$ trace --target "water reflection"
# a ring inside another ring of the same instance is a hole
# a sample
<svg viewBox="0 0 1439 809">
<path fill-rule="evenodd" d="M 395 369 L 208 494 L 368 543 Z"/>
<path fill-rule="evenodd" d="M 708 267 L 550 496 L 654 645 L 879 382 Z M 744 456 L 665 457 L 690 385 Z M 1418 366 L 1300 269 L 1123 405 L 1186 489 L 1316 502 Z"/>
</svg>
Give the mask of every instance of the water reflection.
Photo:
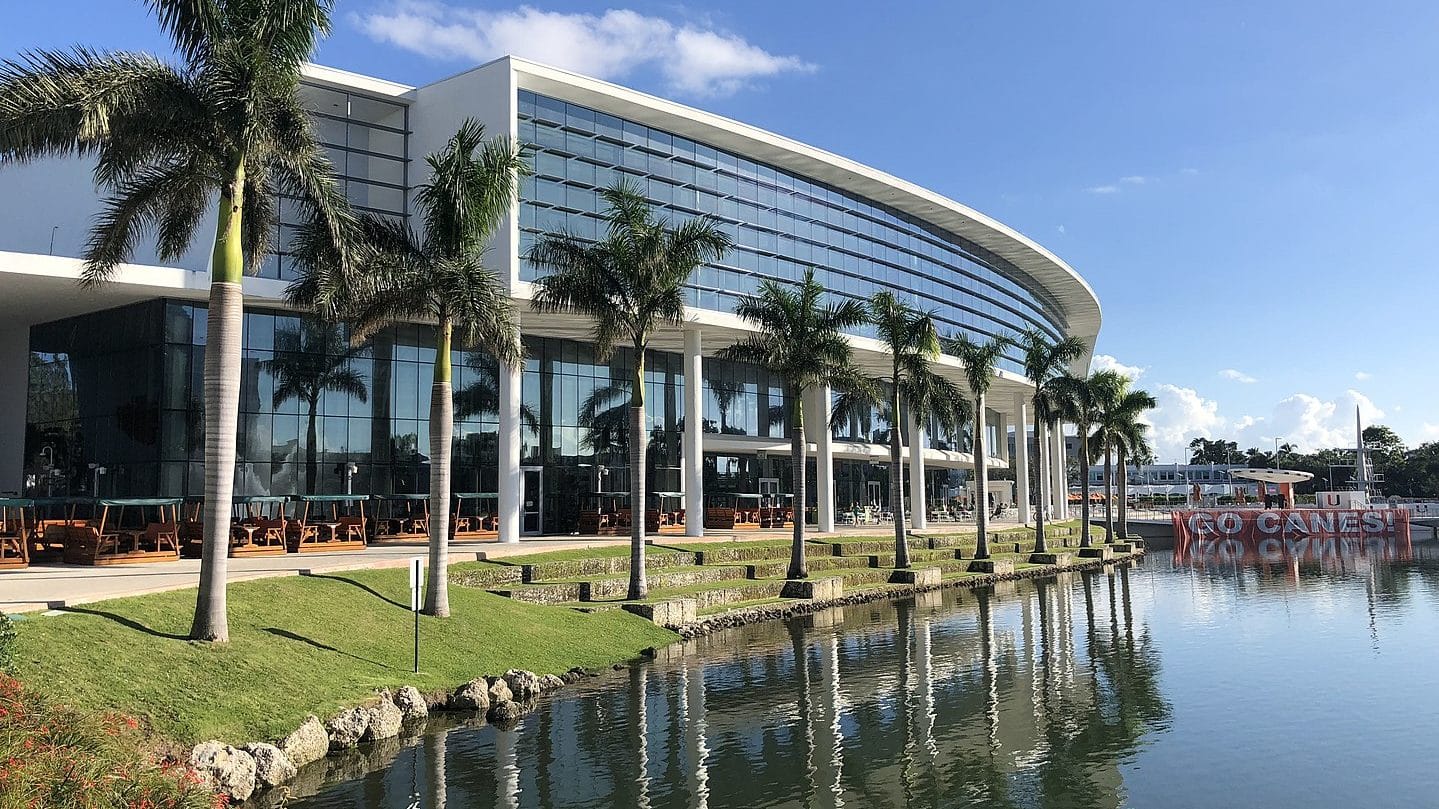
<svg viewBox="0 0 1439 809">
<path fill-rule="evenodd" d="M 290 804 L 301 807 L 406 806 L 399 796 L 418 796 L 420 806 L 567 807 L 591 806 L 688 807 L 873 807 L 939 805 L 1119 807 L 1124 801 L 1123 766 L 1147 735 L 1162 727 L 1169 709 L 1160 691 L 1158 655 L 1131 601 L 1130 571 L 1120 569 L 831 610 L 791 623 L 751 627 L 676 646 L 654 663 L 583 683 L 509 731 L 460 726 L 435 730 L 403 754 L 377 764 L 383 768 Z"/>
</svg>

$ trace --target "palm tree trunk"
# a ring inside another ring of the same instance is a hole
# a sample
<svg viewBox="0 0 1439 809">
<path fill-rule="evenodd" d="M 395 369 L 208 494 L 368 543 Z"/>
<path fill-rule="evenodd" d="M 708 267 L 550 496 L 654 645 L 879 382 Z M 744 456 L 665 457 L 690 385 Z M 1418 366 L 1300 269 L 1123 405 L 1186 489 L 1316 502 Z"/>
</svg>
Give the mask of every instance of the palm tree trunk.
<svg viewBox="0 0 1439 809">
<path fill-rule="evenodd" d="M 806 493 L 806 469 L 807 465 L 803 417 L 802 391 L 796 390 L 791 392 L 793 403 L 791 426 L 791 446 L 792 486 L 793 491 L 792 506 L 793 515 L 792 553 L 787 577 L 793 579 L 807 578 L 808 573 L 805 555 L 804 538 Z"/>
<path fill-rule="evenodd" d="M 315 494 L 315 483 L 317 476 L 317 457 L 318 453 L 317 442 L 317 409 L 318 403 L 317 398 L 308 399 L 308 405 L 305 485 L 305 493 L 311 495 Z"/>
<path fill-rule="evenodd" d="M 631 417 L 629 435 L 631 515 L 631 538 L 630 577 L 627 597 L 631 600 L 648 598 L 648 588 L 645 567 L 645 521 L 646 517 L 645 488 L 646 462 L 645 409 L 645 381 L 644 344 L 637 340 L 634 347 L 634 368 L 630 404 Z"/>
<path fill-rule="evenodd" d="M 1090 464 L 1088 426 L 1079 424 L 1081 484 L 1081 535 L 1080 548 L 1092 547 L 1090 519 L 1091 515 L 1089 471 Z"/>
<path fill-rule="evenodd" d="M 242 355 L 244 252 L 242 234 L 245 170 L 242 158 L 234 165 L 231 177 L 220 198 L 216 237 L 212 255 L 212 277 L 207 320 L 207 342 L 204 367 L 205 441 L 205 512 L 199 588 L 190 637 L 196 640 L 228 642 L 228 629 L 226 589 L 231 511 L 234 479 Z"/>
<path fill-rule="evenodd" d="M 429 530 L 429 568 L 424 607 L 425 614 L 439 617 L 449 617 L 448 585 L 449 510 L 453 424 L 452 363 L 452 324 L 447 317 L 441 317 L 438 327 L 429 420 L 430 455 Z"/>
<path fill-rule="evenodd" d="M 1118 486 L 1119 490 L 1119 522 L 1118 527 L 1119 533 L 1118 538 L 1122 540 L 1127 539 L 1128 535 L 1127 514 L 1127 458 L 1121 447 L 1118 452 L 1118 465 L 1120 474 Z"/>
<path fill-rule="evenodd" d="M 1041 467 L 1040 459 L 1042 454 L 1045 420 L 1037 416 L 1034 420 L 1034 462 L 1032 466 L 1036 480 L 1033 489 L 1035 496 L 1035 520 L 1036 526 L 1035 553 L 1047 553 L 1045 529 L 1045 511 L 1047 503 L 1048 476 Z M 1035 407 L 1036 413 L 1040 413 L 1037 397 Z"/>
<path fill-rule="evenodd" d="M 983 416 L 985 404 L 983 395 L 975 396 L 974 409 L 975 413 L 974 432 L 971 449 L 973 453 L 976 489 L 976 499 L 975 510 L 977 529 L 976 559 L 987 559 L 990 555 L 988 536 L 988 476 L 983 437 L 984 429 Z"/>
<path fill-rule="evenodd" d="M 904 525 L 904 501 L 903 470 L 900 439 L 901 405 L 897 379 L 899 371 L 896 367 L 896 382 L 891 404 L 890 454 L 891 470 L 890 495 L 896 547 L 895 554 L 895 567 L 901 569 L 910 568 L 910 563 Z"/>
<path fill-rule="evenodd" d="M 1115 508 L 1114 497 L 1113 461 L 1111 448 L 1106 440 L 1105 445 L 1105 491 L 1106 513 L 1106 535 L 1105 540 L 1106 544 L 1114 543 L 1114 512 Z"/>
</svg>

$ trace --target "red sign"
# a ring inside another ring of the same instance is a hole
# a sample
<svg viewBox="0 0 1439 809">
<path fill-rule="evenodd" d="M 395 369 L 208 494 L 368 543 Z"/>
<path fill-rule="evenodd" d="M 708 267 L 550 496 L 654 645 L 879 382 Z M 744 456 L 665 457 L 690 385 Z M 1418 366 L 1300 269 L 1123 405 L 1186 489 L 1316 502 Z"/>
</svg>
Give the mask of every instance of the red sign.
<svg viewBox="0 0 1439 809">
<path fill-rule="evenodd" d="M 1363 539 L 1369 537 L 1396 537 L 1406 542 L 1409 538 L 1409 513 L 1401 509 L 1289 509 L 1283 510 L 1220 509 L 1196 511 L 1176 511 L 1172 513 L 1176 558 L 1186 558 L 1195 545 L 1221 540 L 1242 553 L 1256 550 L 1261 543 L 1306 539 Z"/>
</svg>

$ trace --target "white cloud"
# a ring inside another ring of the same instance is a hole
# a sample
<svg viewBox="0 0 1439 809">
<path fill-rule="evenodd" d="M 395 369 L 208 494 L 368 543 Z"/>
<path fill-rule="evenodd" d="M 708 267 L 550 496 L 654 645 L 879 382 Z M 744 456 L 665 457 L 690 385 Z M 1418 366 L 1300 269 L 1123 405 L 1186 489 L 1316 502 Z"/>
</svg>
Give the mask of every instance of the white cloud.
<svg viewBox="0 0 1439 809">
<path fill-rule="evenodd" d="M 605 79 L 618 79 L 646 66 L 657 69 L 672 90 L 695 96 L 731 95 L 751 81 L 788 72 L 812 72 L 816 67 L 797 57 L 772 54 L 737 35 L 693 22 L 679 23 L 627 9 L 610 9 L 600 14 L 548 12 L 525 5 L 502 11 L 458 7 L 428 0 L 389 0 L 382 10 L 359 14 L 353 19 L 370 38 L 433 58 L 483 62 L 510 54 Z"/>
<path fill-rule="evenodd" d="M 1228 368 L 1220 371 L 1219 376 L 1229 380 L 1245 384 L 1252 384 L 1258 381 L 1256 378 L 1250 375 L 1236 369 Z"/>
<path fill-rule="evenodd" d="M 1198 169 L 1194 168 L 1184 168 L 1180 170 L 1180 174 L 1188 176 L 1194 176 L 1200 173 Z"/>
<path fill-rule="evenodd" d="M 1363 371 L 1357 371 L 1354 375 L 1355 380 L 1360 381 L 1364 381 L 1369 380 L 1372 376 L 1369 372 Z"/>
<path fill-rule="evenodd" d="M 1143 417 L 1150 426 L 1150 438 L 1157 459 L 1162 462 L 1188 459 L 1188 442 L 1197 437 L 1213 438 L 1226 434 L 1225 420 L 1220 416 L 1218 402 L 1203 397 L 1194 389 L 1161 383 L 1150 390 L 1158 405 Z"/>
<path fill-rule="evenodd" d="M 1364 425 L 1371 425 L 1384 418 L 1385 413 L 1366 396 L 1357 390 L 1349 389 L 1342 396 L 1328 400 L 1306 393 L 1296 393 L 1283 399 L 1275 405 L 1273 414 L 1262 430 L 1249 430 L 1241 442 L 1241 446 L 1257 446 L 1264 448 L 1278 438 L 1280 442 L 1294 444 L 1302 451 L 1308 452 L 1323 448 L 1353 446 L 1355 439 L 1355 407 L 1359 409 L 1360 419 Z"/>
<path fill-rule="evenodd" d="M 1120 183 L 1131 185 L 1142 185 L 1149 181 L 1147 177 L 1140 175 L 1128 175 L 1120 178 Z"/>
<path fill-rule="evenodd" d="M 1109 370 L 1114 371 L 1133 380 L 1137 380 L 1142 376 L 1146 369 L 1143 367 L 1124 364 L 1111 355 L 1097 354 L 1091 359 L 1091 371 L 1100 371 Z"/>
<path fill-rule="evenodd" d="M 1120 189 L 1119 186 L 1112 184 L 1107 184 L 1103 185 L 1095 186 L 1086 189 L 1089 193 L 1096 194 L 1113 194 L 1118 193 Z"/>
<path fill-rule="evenodd" d="M 1439 425 L 1434 424 L 1427 422 L 1423 422 L 1420 429 L 1421 437 L 1426 440 L 1432 440 L 1439 439 Z"/>
<path fill-rule="evenodd" d="M 1067 231 L 1065 225 L 1062 224 L 1057 226 L 1057 232 L 1061 235 L 1065 235 Z"/>
</svg>

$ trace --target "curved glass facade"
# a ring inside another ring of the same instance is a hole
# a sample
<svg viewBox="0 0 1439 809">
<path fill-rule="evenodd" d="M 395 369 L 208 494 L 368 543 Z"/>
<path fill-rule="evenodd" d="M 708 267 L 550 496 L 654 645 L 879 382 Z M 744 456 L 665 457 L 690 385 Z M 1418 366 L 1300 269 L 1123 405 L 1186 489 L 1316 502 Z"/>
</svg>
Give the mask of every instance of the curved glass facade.
<svg viewBox="0 0 1439 809">
<path fill-rule="evenodd" d="M 1062 318 L 1037 295 L 1019 282 L 1020 274 L 983 248 L 873 201 L 724 150 L 571 103 L 523 90 L 519 92 L 519 141 L 532 145 L 536 174 L 521 183 L 521 256 L 540 234 L 563 230 L 584 238 L 597 238 L 602 227 L 599 191 L 625 176 L 638 183 L 673 222 L 709 213 L 720 220 L 736 246 L 720 263 L 699 269 L 688 284 L 689 304 L 708 309 L 731 312 L 740 297 L 753 293 L 763 278 L 797 282 L 807 267 L 815 267 L 819 281 L 836 294 L 862 299 L 887 289 L 921 308 L 933 310 L 943 332 L 965 331 L 981 339 L 1035 326 L 1056 338 L 1066 333 Z M 537 269 L 524 262 L 521 280 L 535 280 Z M 1009 370 L 1020 370 L 1015 356 L 1002 363 Z"/>
</svg>

